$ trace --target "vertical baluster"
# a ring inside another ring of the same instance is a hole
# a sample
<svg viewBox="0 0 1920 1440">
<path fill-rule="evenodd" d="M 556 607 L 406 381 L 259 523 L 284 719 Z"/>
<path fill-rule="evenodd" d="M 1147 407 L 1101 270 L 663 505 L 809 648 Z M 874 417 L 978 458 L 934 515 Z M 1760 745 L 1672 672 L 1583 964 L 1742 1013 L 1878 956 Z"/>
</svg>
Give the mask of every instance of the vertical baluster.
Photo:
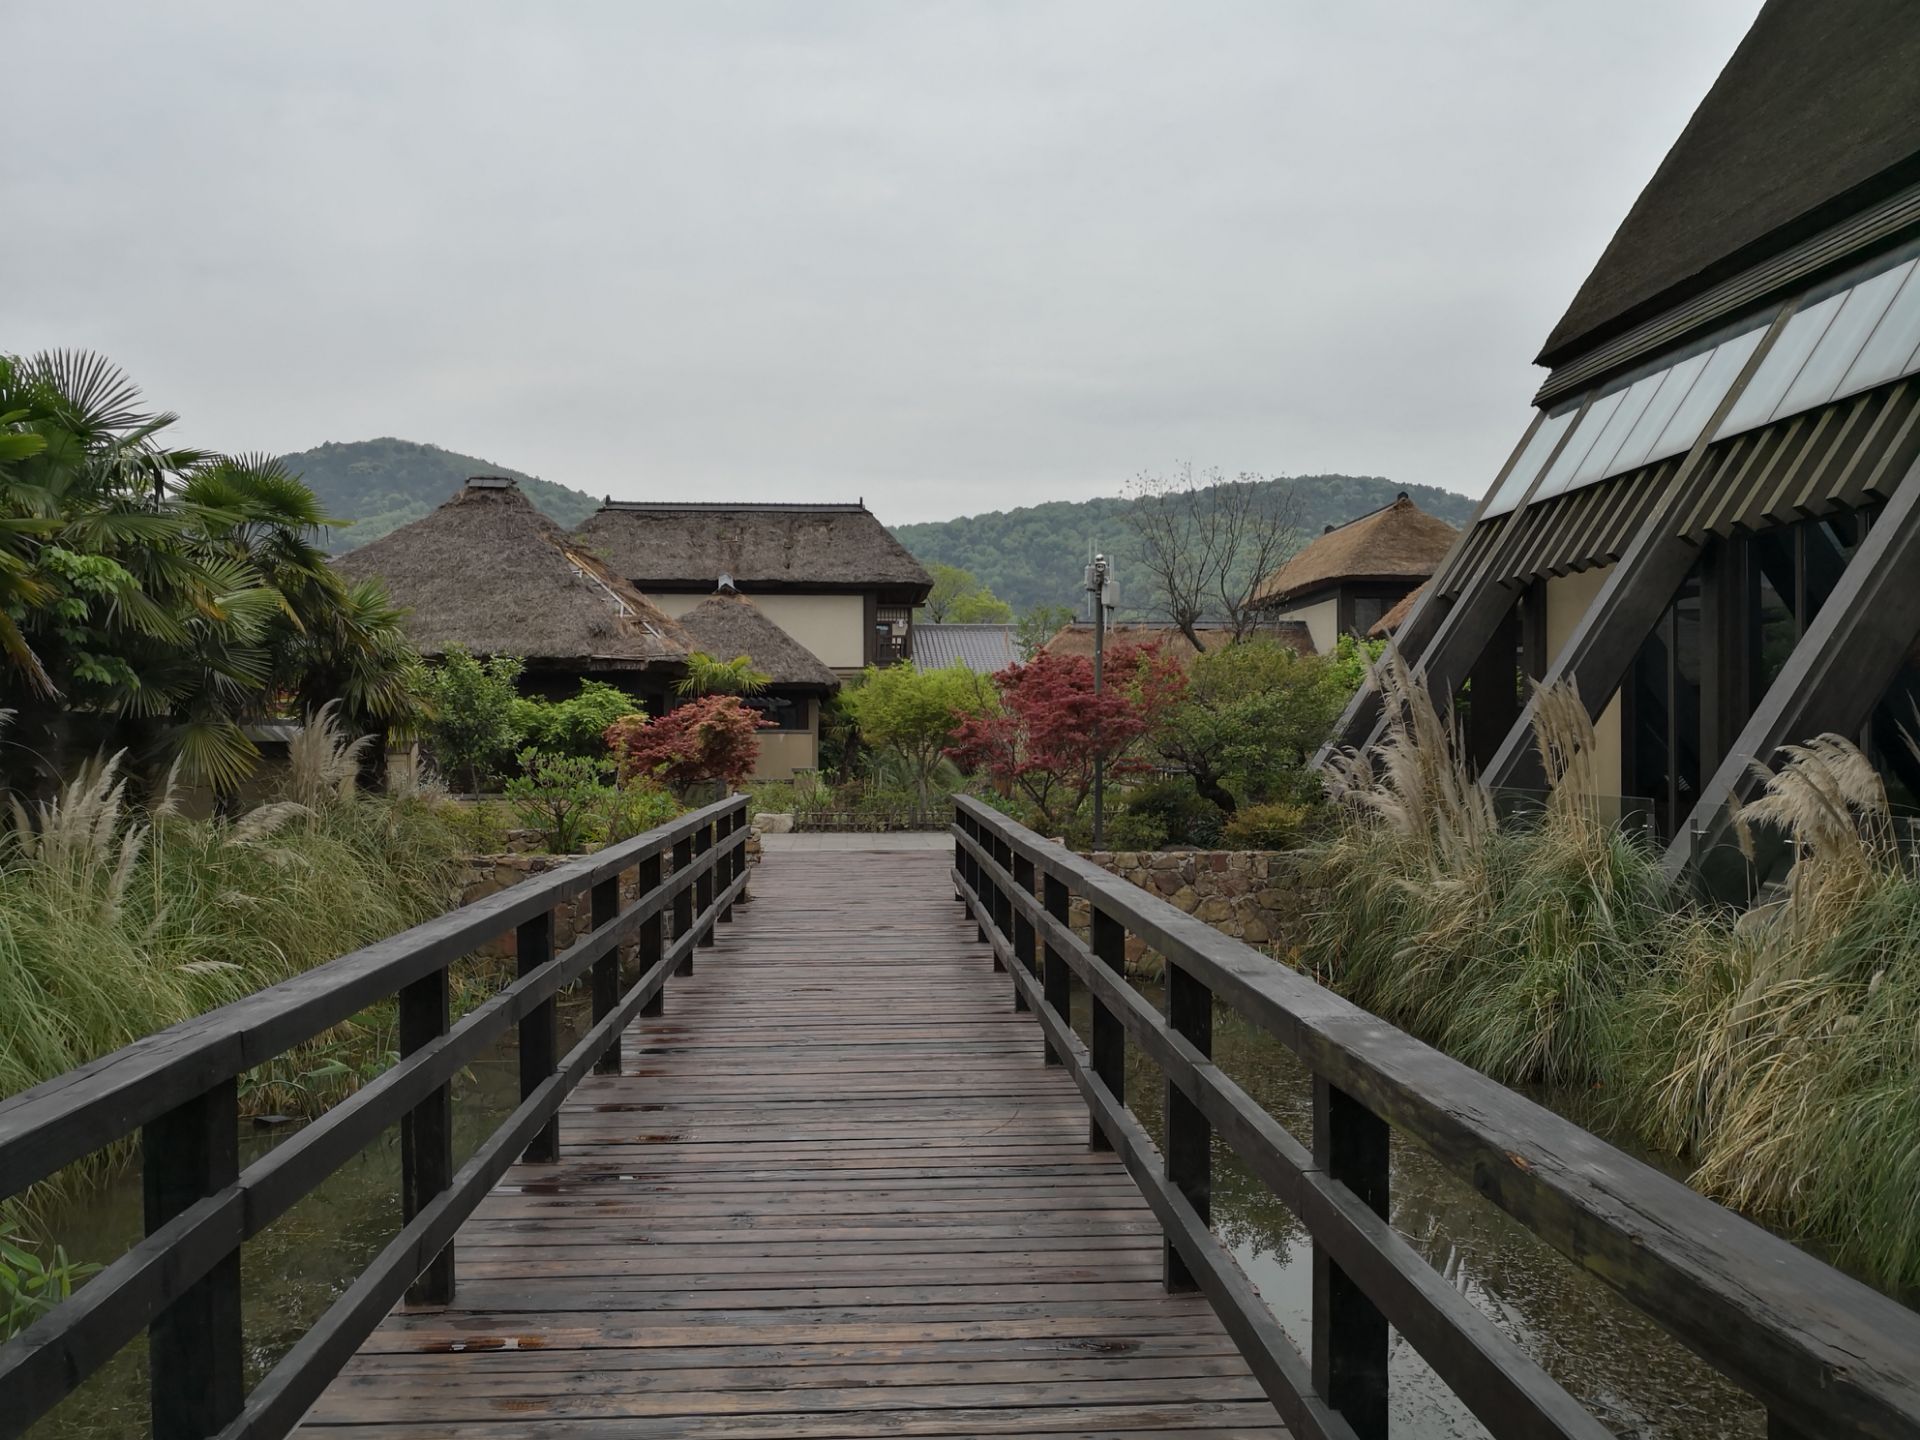
<svg viewBox="0 0 1920 1440">
<path fill-rule="evenodd" d="M 1033 921 L 1024 909 L 1015 909 L 1012 922 L 1014 950 L 1018 963 L 1025 967 L 1029 975 L 1038 975 L 1039 967 L 1035 951 L 1036 943 L 1036 929 Z M 1012 872 L 1018 889 L 1028 897 L 1033 897 L 1035 890 L 1035 868 L 1032 861 L 1017 852 L 1012 858 Z M 1015 1011 L 1023 1011 L 1029 1008 L 1024 989 L 1015 986 Z"/>
<path fill-rule="evenodd" d="M 1005 901 L 999 882 L 983 864 L 981 868 L 981 882 L 984 888 L 984 909 L 987 921 L 1000 936 L 1004 936 L 1008 928 L 1005 913 Z M 1001 841 L 991 829 L 982 836 L 983 846 L 987 858 L 996 863 L 1004 863 Z M 1005 967 L 998 946 L 993 948 L 992 963 L 995 971 L 1004 971 Z"/>
<path fill-rule="evenodd" d="M 621 975 L 622 945 L 615 945 L 595 961 L 591 971 L 592 1019 L 596 1026 L 617 1008 L 622 990 Z M 620 910 L 620 877 L 618 873 L 592 886 L 590 924 L 595 931 L 616 919 Z M 595 1065 L 596 1073 L 619 1074 L 621 1069 L 621 1037 L 616 1033 Z"/>
<path fill-rule="evenodd" d="M 1203 1224 L 1210 1223 L 1211 1167 L 1211 1128 L 1198 1107 L 1169 1079 L 1165 1082 L 1166 1176 L 1196 1210 Z M 1205 1056 L 1211 1057 L 1213 1007 L 1211 991 L 1195 977 L 1169 960 L 1166 969 L 1166 1007 L 1169 1026 Z M 1196 1288 L 1194 1277 L 1171 1243 L 1164 1244 L 1163 1277 L 1168 1291 L 1189 1291 Z"/>
<path fill-rule="evenodd" d="M 149 1327 L 150 1404 L 153 1440 L 199 1440 L 220 1430 L 239 1413 L 244 1401 L 244 1378 L 240 1256 L 237 1249 L 219 1258 L 210 1271 L 159 1312 Z M 237 1081 L 229 1078 L 144 1125 L 142 1136 L 142 1177 L 145 1229 L 150 1234 L 199 1201 L 235 1182 L 239 1171 Z"/>
<path fill-rule="evenodd" d="M 964 903 L 965 897 L 960 887 L 965 877 L 968 859 L 965 846 L 957 834 L 954 838 L 954 870 L 961 879 L 957 880 L 954 898 L 957 902 Z M 963 831 L 967 828 L 967 818 L 960 810 L 956 802 L 952 815 L 952 822 L 954 830 Z"/>
<path fill-rule="evenodd" d="M 1315 1390 L 1348 1421 L 1358 1440 L 1384 1440 L 1387 1434 L 1387 1323 L 1371 1301 L 1316 1243 L 1312 1258 L 1313 1304 L 1312 1378 Z M 1313 1157 L 1329 1177 L 1344 1184 L 1378 1215 L 1385 1217 L 1388 1209 L 1389 1127 L 1366 1107 L 1316 1074 L 1313 1078 L 1314 1116 Z"/>
<path fill-rule="evenodd" d="M 742 852 L 739 848 L 729 848 L 717 861 L 718 880 L 717 889 L 722 892 L 729 892 L 735 875 L 734 867 L 736 859 Z M 722 842 L 730 840 L 736 829 L 736 821 L 745 819 L 742 812 L 730 811 L 722 815 L 717 825 L 718 838 Z M 731 922 L 733 918 L 733 903 L 729 897 L 720 912 L 718 921 L 724 923 Z"/>
<path fill-rule="evenodd" d="M 1072 972 L 1064 957 L 1050 943 L 1045 945 L 1042 984 L 1046 1004 L 1066 1023 L 1071 1024 L 1071 994 Z M 1062 926 L 1069 925 L 1071 898 L 1067 884 L 1049 873 L 1042 880 L 1043 901 L 1047 914 Z M 1050 1040 L 1043 1045 L 1045 1064 L 1062 1064 L 1062 1059 Z"/>
<path fill-rule="evenodd" d="M 969 850 L 963 867 L 968 886 L 975 901 L 979 903 L 982 910 L 986 908 L 987 895 L 980 863 L 977 857 Z M 977 842 L 984 843 L 985 832 L 981 826 L 969 820 L 963 824 L 970 837 Z M 976 921 L 976 943 L 985 943 L 987 938 L 984 926 Z"/>
<path fill-rule="evenodd" d="M 1125 1053 L 1124 1030 L 1119 1020 L 1097 996 L 1092 996 L 1091 1047 L 1092 1070 L 1119 1103 L 1125 1104 Z M 1095 904 L 1092 909 L 1091 928 L 1091 948 L 1096 959 L 1125 984 L 1125 931 L 1121 922 L 1105 913 Z M 1112 1146 L 1095 1118 L 1090 1120 L 1089 1145 L 1094 1150 L 1109 1150 Z"/>
<path fill-rule="evenodd" d="M 704 926 L 698 945 L 703 948 L 712 946 L 715 942 L 714 926 L 709 913 L 713 906 L 715 890 L 713 869 L 710 865 L 696 879 L 696 924 Z M 709 820 L 698 827 L 694 834 L 693 848 L 696 861 L 706 857 L 713 847 L 713 822 Z"/>
<path fill-rule="evenodd" d="M 450 1184 L 453 1174 L 451 1082 L 442 1084 L 401 1117 L 400 1133 L 403 1220 L 409 1222 Z M 399 1045 L 402 1056 L 412 1055 L 446 1033 L 450 1016 L 449 972 L 442 966 L 401 989 L 398 996 Z M 452 1300 L 456 1262 L 451 1241 L 422 1272 L 407 1293 L 408 1301 L 417 1304 L 445 1304 Z"/>
<path fill-rule="evenodd" d="M 748 869 L 748 856 L 746 839 L 733 850 L 733 875 L 736 880 L 746 876 Z M 735 813 L 735 831 L 744 831 L 750 829 L 750 822 L 744 801 Z M 745 898 L 746 892 L 744 885 L 740 894 Z"/>
<path fill-rule="evenodd" d="M 550 996 L 523 1018 L 519 1027 L 519 1058 L 520 1092 L 523 1102 L 554 1073 L 559 1051 L 556 997 Z M 551 961 L 553 952 L 553 916 L 550 909 L 519 925 L 516 935 L 518 976 L 526 977 Z M 558 1119 L 557 1112 L 536 1134 L 524 1153 L 525 1160 L 548 1163 L 558 1158 Z"/>
<path fill-rule="evenodd" d="M 673 937 L 676 942 L 692 931 L 694 897 L 693 890 L 689 887 L 679 890 L 673 902 Z M 690 835 L 675 842 L 672 850 L 673 872 L 676 879 L 683 878 L 692 863 L 693 841 Z M 693 950 L 688 947 L 675 967 L 675 974 L 688 975 L 693 973 Z"/>
<path fill-rule="evenodd" d="M 645 977 L 661 960 L 664 950 L 664 915 L 658 909 L 639 926 L 637 945 L 637 968 L 640 976 Z M 662 859 L 657 851 L 639 862 L 637 876 L 638 902 L 646 902 L 655 896 L 662 884 Z M 658 1016 L 664 1011 L 664 984 L 641 1006 L 641 1016 Z"/>
</svg>

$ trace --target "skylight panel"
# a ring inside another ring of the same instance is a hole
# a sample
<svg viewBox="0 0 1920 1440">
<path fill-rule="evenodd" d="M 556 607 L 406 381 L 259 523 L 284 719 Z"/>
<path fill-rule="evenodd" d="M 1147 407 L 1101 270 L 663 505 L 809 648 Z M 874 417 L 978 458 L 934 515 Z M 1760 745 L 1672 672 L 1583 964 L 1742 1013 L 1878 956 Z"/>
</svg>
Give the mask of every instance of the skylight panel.
<svg viewBox="0 0 1920 1440">
<path fill-rule="evenodd" d="M 1565 431 L 1578 408 L 1577 403 L 1554 415 L 1550 415 L 1534 430 L 1532 438 L 1514 463 L 1484 512 L 1484 519 L 1512 511 Z"/>
<path fill-rule="evenodd" d="M 1914 260 L 1889 273 L 1899 276 L 1898 289 L 1835 391 L 1835 398 L 1844 397 L 1911 373 L 1920 353 L 1920 260 Z"/>
<path fill-rule="evenodd" d="M 1841 292 L 1793 314 L 1715 435 L 1716 440 L 1765 424 L 1774 414 L 1828 328 L 1844 300 L 1846 292 Z"/>
<path fill-rule="evenodd" d="M 1794 414 L 1828 403 L 1834 396 L 1842 380 L 1890 304 L 1912 266 L 1911 262 L 1857 283 L 1844 294 L 1842 304 L 1775 411 L 1773 418 Z"/>
</svg>

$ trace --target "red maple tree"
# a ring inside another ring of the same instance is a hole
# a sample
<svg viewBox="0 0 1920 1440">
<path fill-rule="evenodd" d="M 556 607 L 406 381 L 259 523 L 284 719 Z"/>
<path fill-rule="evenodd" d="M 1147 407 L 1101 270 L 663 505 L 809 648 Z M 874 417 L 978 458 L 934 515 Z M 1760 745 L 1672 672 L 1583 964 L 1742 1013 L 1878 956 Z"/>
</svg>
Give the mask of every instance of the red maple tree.
<svg viewBox="0 0 1920 1440">
<path fill-rule="evenodd" d="M 1016 793 L 1031 802 L 1043 827 L 1056 831 L 1078 814 L 1092 786 L 1096 758 L 1106 760 L 1109 775 L 1129 774 L 1146 767 L 1132 752 L 1160 712 L 1184 695 L 1187 678 L 1176 660 L 1159 645 L 1121 645 L 1106 653 L 1103 690 L 1095 694 L 1092 662 L 1085 656 L 1041 652 L 1029 662 L 1008 667 L 993 677 L 1003 705 L 996 713 L 971 716 L 962 723 L 946 753 L 962 765 L 986 771 L 1003 793 Z"/>
<path fill-rule="evenodd" d="M 605 742 L 616 758 L 622 783 L 634 776 L 651 776 L 676 789 L 703 781 L 722 780 L 730 786 L 738 785 L 752 772 L 759 754 L 758 730 L 774 725 L 735 696 L 714 694 L 685 703 L 658 717 L 629 716 L 615 722 L 604 733 Z"/>
</svg>

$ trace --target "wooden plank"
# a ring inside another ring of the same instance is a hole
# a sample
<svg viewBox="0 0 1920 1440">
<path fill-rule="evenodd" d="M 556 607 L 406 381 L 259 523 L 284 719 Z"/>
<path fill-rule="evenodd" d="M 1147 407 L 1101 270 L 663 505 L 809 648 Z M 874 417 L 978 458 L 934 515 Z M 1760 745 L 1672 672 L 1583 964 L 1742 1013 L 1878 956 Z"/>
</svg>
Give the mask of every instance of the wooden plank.
<svg viewBox="0 0 1920 1440">
<path fill-rule="evenodd" d="M 1285 1435 L 1259 1384 L 1203 1297 L 1164 1292 L 1160 1224 L 1117 1157 L 1086 1150 L 1087 1112 L 1063 1068 L 1045 1064 L 1030 1017 L 1015 1013 L 965 910 L 948 900 L 951 857 L 938 852 L 871 854 L 854 870 L 839 856 L 786 853 L 755 871 L 754 895 L 676 989 L 672 1017 L 643 1018 L 624 1036 L 622 1073 L 587 1077 L 563 1107 L 568 1146 L 560 1162 L 513 1165 L 460 1229 L 461 1282 L 447 1305 L 396 1309 L 310 1410 L 303 1429 L 315 1436 L 578 1434 L 843 1437 L 865 1435 Z M 1039 988 L 1025 956 L 1013 978 Z"/>
</svg>

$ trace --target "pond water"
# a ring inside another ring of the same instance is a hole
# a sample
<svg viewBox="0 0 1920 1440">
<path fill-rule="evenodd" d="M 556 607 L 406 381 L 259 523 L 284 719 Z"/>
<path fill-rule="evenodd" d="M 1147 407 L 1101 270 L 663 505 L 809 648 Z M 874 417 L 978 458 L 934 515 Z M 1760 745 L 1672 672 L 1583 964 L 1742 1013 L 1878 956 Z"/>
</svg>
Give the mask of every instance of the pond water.
<svg viewBox="0 0 1920 1440">
<path fill-rule="evenodd" d="M 1766 1433 L 1760 1408 L 1646 1319 L 1413 1148 L 1396 1141 L 1392 1157 L 1392 1223 L 1440 1272 L 1620 1436 L 1649 1440 L 1744 1440 Z M 389 1133 L 243 1250 L 243 1273 L 249 1385 L 270 1368 L 399 1230 L 397 1145 Z M 1303 1352 L 1309 1339 L 1312 1247 L 1297 1221 L 1216 1142 L 1214 1226 Z M 110 1440 L 147 1435 L 144 1342 L 134 1344 L 28 1433 L 37 1440 Z M 1215 1055 L 1222 1068 L 1305 1143 L 1311 1134 L 1309 1077 L 1288 1052 L 1231 1015 L 1216 1014 Z M 140 1232 L 140 1184 L 135 1171 L 101 1185 L 52 1216 L 47 1230 L 77 1259 L 108 1259 L 122 1253 Z M 1390 1354 L 1394 1435 L 1405 1440 L 1452 1440 L 1486 1433 L 1397 1334 Z M 456 1159 L 461 1162 L 515 1106 L 518 1084 L 511 1038 L 456 1084 Z M 1161 1079 L 1143 1055 L 1130 1050 L 1128 1102 L 1157 1139 L 1161 1134 Z M 295 1131 L 290 1127 L 250 1131 L 243 1162 L 259 1157 Z M 584 999 L 571 995 L 562 1012 L 567 1045 L 584 1030 Z M 1076 1006 L 1076 1028 L 1086 1035 L 1087 1013 L 1083 995 Z"/>
</svg>

